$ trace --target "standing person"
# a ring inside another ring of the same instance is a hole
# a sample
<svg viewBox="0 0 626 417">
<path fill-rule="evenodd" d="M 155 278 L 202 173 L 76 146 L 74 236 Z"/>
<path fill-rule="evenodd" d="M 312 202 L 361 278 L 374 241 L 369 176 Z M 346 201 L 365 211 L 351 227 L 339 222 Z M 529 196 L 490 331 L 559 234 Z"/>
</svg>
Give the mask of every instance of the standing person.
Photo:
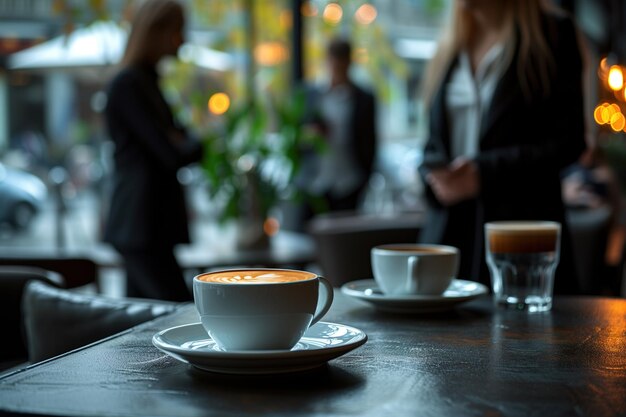
<svg viewBox="0 0 626 417">
<path fill-rule="evenodd" d="M 563 224 L 561 260 L 557 272 L 555 287 L 556 293 L 576 293 L 577 283 L 561 192 L 559 171 L 577 160 L 584 150 L 583 64 L 577 29 L 571 19 L 562 11 L 542 0 L 455 0 L 451 18 L 428 70 L 424 85 L 425 101 L 429 110 L 429 133 L 420 170 L 425 183 L 429 210 L 420 241 L 432 243 L 444 243 L 459 247 L 461 251 L 460 277 L 488 283 L 489 276 L 484 257 L 483 223 L 496 220 L 553 220 Z"/>
<path fill-rule="evenodd" d="M 340 38 L 331 39 L 327 47 L 327 63 L 329 74 L 329 84 L 323 88 L 309 90 L 311 123 L 325 139 L 327 145 L 326 151 L 315 155 L 312 161 L 314 167 L 310 175 L 306 175 L 306 187 L 310 193 L 324 197 L 330 211 L 345 210 L 356 210 L 361 196 L 366 188 L 374 163 L 377 139 L 376 114 L 376 103 L 374 95 L 352 81 L 349 74 L 351 63 L 352 47 L 350 41 Z"/>
<path fill-rule="evenodd" d="M 179 301 L 192 299 L 173 251 L 175 244 L 189 242 L 187 210 L 183 189 L 177 179 L 177 169 L 201 159 L 202 147 L 199 142 L 191 138 L 175 119 L 159 88 L 159 77 L 155 66 L 164 56 L 174 56 L 183 42 L 184 12 L 180 4 L 172 0 L 149 0 L 139 8 L 132 21 L 132 27 L 121 64 L 121 69 L 110 84 L 105 115 L 110 136 L 115 144 L 113 190 L 109 214 L 104 233 L 104 240 L 113 245 L 123 258 L 127 277 L 127 296 Z"/>
</svg>

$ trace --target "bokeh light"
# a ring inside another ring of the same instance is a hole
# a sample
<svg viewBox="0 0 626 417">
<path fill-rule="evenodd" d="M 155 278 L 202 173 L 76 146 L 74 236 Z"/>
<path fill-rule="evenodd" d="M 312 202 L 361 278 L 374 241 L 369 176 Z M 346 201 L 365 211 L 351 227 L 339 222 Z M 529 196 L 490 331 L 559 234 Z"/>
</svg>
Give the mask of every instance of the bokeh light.
<svg viewBox="0 0 626 417">
<path fill-rule="evenodd" d="M 622 113 L 621 112 L 617 112 L 612 115 L 610 121 L 610 125 L 613 130 L 617 132 L 623 130 L 626 125 L 626 119 Z"/>
<path fill-rule="evenodd" d="M 600 64 L 597 71 L 599 79 L 603 82 L 607 82 L 609 67 L 608 69 L 607 58 L 605 57 L 601 59 Z"/>
<path fill-rule="evenodd" d="M 602 69 L 604 71 L 608 70 L 608 68 L 607 57 L 605 57 L 601 59 L 600 64 L 600 69 Z"/>
<path fill-rule="evenodd" d="M 609 105 L 609 109 L 611 116 L 616 113 L 617 113 L 621 112 L 621 108 L 616 103 L 612 103 Z"/>
<path fill-rule="evenodd" d="M 275 66 L 284 62 L 289 58 L 289 50 L 280 42 L 272 41 L 274 42 L 264 42 L 257 45 L 254 50 L 254 55 L 256 62 L 263 66 Z"/>
<path fill-rule="evenodd" d="M 339 4 L 335 3 L 329 3 L 325 8 L 323 13 L 323 17 L 326 22 L 332 24 L 337 24 L 341 21 L 343 14 L 343 10 Z"/>
<path fill-rule="evenodd" d="M 371 4 L 365 3 L 359 7 L 355 13 L 355 18 L 358 23 L 366 25 L 370 24 L 376 19 L 377 15 L 377 11 L 375 7 Z"/>
<path fill-rule="evenodd" d="M 230 106 L 230 99 L 228 95 L 224 93 L 220 92 L 221 93 L 216 93 L 211 96 L 208 102 L 208 108 L 211 113 L 218 115 L 224 114 L 228 110 Z"/>
<path fill-rule="evenodd" d="M 605 112 L 605 108 L 602 104 L 597 106 L 594 110 L 594 119 L 597 124 L 602 125 L 606 123 L 605 119 L 604 118 L 603 112 Z"/>
<path fill-rule="evenodd" d="M 266 235 L 271 236 L 275 235 L 279 231 L 280 227 L 279 221 L 276 218 L 272 217 L 268 217 L 265 221 L 263 225 L 263 229 Z"/>
<path fill-rule="evenodd" d="M 611 89 L 616 91 L 622 89 L 624 85 L 624 80 L 623 73 L 621 67 L 617 65 L 610 66 L 608 77 L 608 84 Z"/>
</svg>

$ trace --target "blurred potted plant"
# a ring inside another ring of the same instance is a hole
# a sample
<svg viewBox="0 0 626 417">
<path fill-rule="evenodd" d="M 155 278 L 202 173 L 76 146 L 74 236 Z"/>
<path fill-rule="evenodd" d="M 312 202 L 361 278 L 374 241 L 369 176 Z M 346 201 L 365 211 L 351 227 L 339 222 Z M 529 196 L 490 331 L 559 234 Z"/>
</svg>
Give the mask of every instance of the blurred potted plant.
<svg viewBox="0 0 626 417">
<path fill-rule="evenodd" d="M 222 223 L 233 219 L 238 225 L 237 246 L 247 248 L 264 248 L 269 244 L 269 236 L 277 227 L 275 220 L 269 218 L 271 210 L 284 200 L 316 199 L 294 185 L 294 181 L 301 167 L 303 149 L 312 148 L 318 152 L 323 152 L 325 148 L 321 137 L 314 132 L 306 129 L 302 122 L 304 110 L 304 93 L 297 90 L 294 94 L 281 101 L 273 100 L 269 105 L 256 100 L 248 102 L 238 109 L 232 109 L 224 114 L 224 125 L 222 130 L 216 130 L 206 135 L 204 141 L 206 148 L 205 157 L 202 166 L 209 184 L 209 196 L 222 204 L 219 219 Z"/>
</svg>

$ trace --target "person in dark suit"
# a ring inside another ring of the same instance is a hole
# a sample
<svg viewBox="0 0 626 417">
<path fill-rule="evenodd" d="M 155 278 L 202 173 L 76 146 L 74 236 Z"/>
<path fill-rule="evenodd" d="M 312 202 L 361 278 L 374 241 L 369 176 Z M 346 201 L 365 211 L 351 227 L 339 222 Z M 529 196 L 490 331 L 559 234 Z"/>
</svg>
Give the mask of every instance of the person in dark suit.
<svg viewBox="0 0 626 417">
<path fill-rule="evenodd" d="M 177 179 L 177 169 L 201 159 L 203 149 L 200 142 L 193 139 L 175 119 L 168 104 L 161 93 L 156 65 L 163 57 L 175 55 L 183 40 L 184 12 L 181 4 L 171 0 L 148 0 L 135 14 L 120 70 L 109 84 L 105 115 L 109 134 L 115 145 L 113 187 L 108 218 L 105 223 L 104 240 L 114 246 L 124 260 L 127 282 L 127 296 L 177 301 L 190 300 L 191 296 L 173 250 L 176 244 L 189 242 L 187 209 L 183 189 Z"/>
<path fill-rule="evenodd" d="M 460 278 L 489 283 L 489 274 L 485 263 L 483 226 L 485 222 L 499 220 L 554 220 L 563 225 L 561 256 L 555 283 L 555 293 L 577 293 L 577 283 L 561 192 L 560 171 L 577 160 L 585 149 L 584 126 L 582 46 L 574 22 L 563 12 L 538 0 L 455 0 L 451 17 L 424 81 L 424 95 L 429 113 L 429 133 L 419 171 L 425 183 L 428 206 L 427 219 L 419 238 L 421 242 L 450 244 L 461 249 Z"/>
<path fill-rule="evenodd" d="M 350 41 L 340 38 L 334 38 L 327 44 L 327 62 L 329 73 L 329 84 L 321 88 L 308 88 L 309 125 L 318 131 L 327 143 L 325 152 L 313 154 L 309 160 L 309 170 L 302 177 L 306 182 L 305 186 L 311 194 L 322 196 L 327 203 L 329 211 L 348 210 L 356 210 L 360 199 L 366 188 L 373 169 L 377 145 L 376 102 L 374 95 L 352 81 L 349 74 L 351 63 L 352 48 Z"/>
</svg>

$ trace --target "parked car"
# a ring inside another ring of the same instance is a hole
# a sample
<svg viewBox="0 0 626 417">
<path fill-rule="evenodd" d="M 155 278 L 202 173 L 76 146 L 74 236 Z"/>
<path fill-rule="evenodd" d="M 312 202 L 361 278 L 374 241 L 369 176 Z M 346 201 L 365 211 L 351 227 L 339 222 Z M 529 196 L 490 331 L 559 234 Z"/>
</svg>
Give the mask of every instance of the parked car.
<svg viewBox="0 0 626 417">
<path fill-rule="evenodd" d="M 0 162 L 0 225 L 8 225 L 15 230 L 23 230 L 28 228 L 37 214 L 42 210 L 47 197 L 47 188 L 45 184 L 41 179 L 34 175 L 25 171 L 8 167 Z"/>
</svg>

